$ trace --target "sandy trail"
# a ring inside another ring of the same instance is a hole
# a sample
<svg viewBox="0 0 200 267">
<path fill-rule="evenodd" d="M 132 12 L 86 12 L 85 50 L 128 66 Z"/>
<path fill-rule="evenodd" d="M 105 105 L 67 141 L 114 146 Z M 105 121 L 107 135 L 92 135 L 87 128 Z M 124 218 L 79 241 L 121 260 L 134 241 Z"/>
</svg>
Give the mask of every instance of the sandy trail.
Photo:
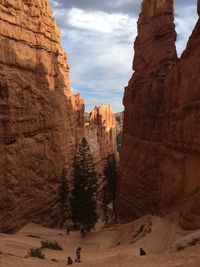
<svg viewBox="0 0 200 267">
<path fill-rule="evenodd" d="M 200 231 L 184 231 L 177 226 L 172 220 L 165 218 L 146 216 L 134 222 L 108 229 L 100 229 L 87 235 L 83 240 L 78 232 L 71 232 L 69 236 L 65 236 L 65 231 L 48 229 L 35 224 L 30 224 L 26 226 L 15 235 L 0 234 L 0 267 L 38 267 L 65 266 L 67 256 L 75 257 L 75 251 L 78 246 L 82 246 L 82 253 L 81 255 L 82 263 L 74 263 L 73 266 L 88 267 L 143 267 L 170 267 L 174 266 L 181 267 L 200 267 Z M 46 259 L 42 260 L 30 257 L 26 258 L 28 251 L 32 248 L 40 247 L 42 240 L 57 241 L 63 247 L 63 251 L 55 251 L 48 249 L 43 250 Z M 148 255 L 144 257 L 139 256 L 139 247 L 144 248 Z M 177 251 L 177 247 L 185 249 Z M 51 260 L 54 258 L 57 262 Z"/>
</svg>

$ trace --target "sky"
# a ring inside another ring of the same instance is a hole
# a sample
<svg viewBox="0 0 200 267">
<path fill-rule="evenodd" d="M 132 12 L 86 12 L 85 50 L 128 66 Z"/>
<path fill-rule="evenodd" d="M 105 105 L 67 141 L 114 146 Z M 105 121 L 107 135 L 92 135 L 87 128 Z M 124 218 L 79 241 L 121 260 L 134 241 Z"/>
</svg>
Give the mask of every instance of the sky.
<svg viewBox="0 0 200 267">
<path fill-rule="evenodd" d="M 70 66 L 71 87 L 73 92 L 79 92 L 85 101 L 86 111 L 91 111 L 95 105 L 106 104 L 112 105 L 114 111 L 118 112 L 123 110 L 122 102 L 124 91 L 132 74 L 133 44 L 135 38 L 137 34 L 137 20 L 140 12 L 141 0 L 50 0 L 50 4 L 53 9 L 53 14 L 61 31 L 61 35 L 62 45 L 67 53 Z M 196 9 L 197 0 L 175 0 L 175 18 L 176 30 L 178 34 L 176 43 L 179 56 L 184 49 L 197 20 Z"/>
</svg>

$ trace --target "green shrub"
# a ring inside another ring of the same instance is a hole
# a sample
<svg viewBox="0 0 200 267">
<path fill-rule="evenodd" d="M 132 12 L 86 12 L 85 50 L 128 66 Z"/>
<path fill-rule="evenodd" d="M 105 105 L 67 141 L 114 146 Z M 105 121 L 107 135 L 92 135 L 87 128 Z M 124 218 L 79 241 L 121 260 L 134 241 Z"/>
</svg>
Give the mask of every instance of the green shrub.
<svg viewBox="0 0 200 267">
<path fill-rule="evenodd" d="M 146 233 L 151 233 L 152 231 L 151 227 L 150 229 L 149 227 L 146 231 Z"/>
<path fill-rule="evenodd" d="M 176 249 L 177 251 L 181 251 L 181 250 L 185 249 L 185 247 L 179 244 L 180 245 L 177 245 Z"/>
<path fill-rule="evenodd" d="M 45 256 L 42 252 L 41 248 L 31 248 L 29 252 L 29 256 L 34 257 L 40 258 L 41 259 L 45 259 Z"/>
<path fill-rule="evenodd" d="M 139 229 L 138 230 L 138 234 L 142 233 L 144 230 L 145 225 L 141 225 Z"/>
<path fill-rule="evenodd" d="M 189 242 L 188 244 L 191 246 L 193 246 L 197 244 L 199 240 L 197 239 L 199 238 L 194 238 L 190 241 Z"/>
<path fill-rule="evenodd" d="M 55 259 L 51 259 L 51 261 L 56 262 L 57 262 L 59 261 Z"/>
<path fill-rule="evenodd" d="M 47 248 L 55 250 L 63 250 L 63 248 L 56 242 L 46 241 L 42 241 L 41 244 L 42 244 L 42 248 Z"/>
</svg>

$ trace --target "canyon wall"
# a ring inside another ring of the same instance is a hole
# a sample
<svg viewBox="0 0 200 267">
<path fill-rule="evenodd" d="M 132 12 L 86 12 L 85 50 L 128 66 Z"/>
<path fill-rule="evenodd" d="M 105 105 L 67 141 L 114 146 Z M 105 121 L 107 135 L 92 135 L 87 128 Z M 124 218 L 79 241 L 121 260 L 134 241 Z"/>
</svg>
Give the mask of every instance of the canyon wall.
<svg viewBox="0 0 200 267">
<path fill-rule="evenodd" d="M 162 215 L 171 212 L 175 212 L 181 225 L 185 228 L 200 228 L 200 99 L 200 21 L 199 19 L 181 59 L 177 59 L 175 44 L 176 36 L 174 22 L 174 1 L 165 0 L 161 1 L 155 0 L 150 1 L 144 0 L 142 4 L 142 10 L 138 23 L 138 35 L 135 42 L 135 54 L 133 64 L 134 73 L 125 91 L 124 102 L 125 108 L 122 153 L 116 205 L 119 217 L 127 221 L 149 213 Z M 198 15 L 200 6 L 200 1 L 198 1 Z"/>
<path fill-rule="evenodd" d="M 117 112 L 119 113 L 115 113 L 116 123 L 116 130 L 117 142 L 117 146 L 118 150 L 120 156 L 121 153 L 122 141 L 123 123 L 124 117 L 124 112 Z"/>
<path fill-rule="evenodd" d="M 76 145 L 76 127 L 82 125 L 81 112 L 83 108 L 83 102 L 79 95 L 73 96 L 70 91 L 69 68 L 66 56 L 60 45 L 59 31 L 56 26 L 47 0 L 0 0 L 0 156 L 0 231 L 10 232 L 30 221 L 47 225 L 52 225 L 57 222 L 58 214 L 58 189 L 60 176 L 64 165 L 70 173 Z"/>
</svg>

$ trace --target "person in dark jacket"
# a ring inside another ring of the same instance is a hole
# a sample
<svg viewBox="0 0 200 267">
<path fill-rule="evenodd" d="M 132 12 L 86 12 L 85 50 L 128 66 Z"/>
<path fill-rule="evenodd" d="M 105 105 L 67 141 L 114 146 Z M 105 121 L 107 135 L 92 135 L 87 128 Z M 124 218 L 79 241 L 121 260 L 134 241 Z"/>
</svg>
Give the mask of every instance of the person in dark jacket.
<svg viewBox="0 0 200 267">
<path fill-rule="evenodd" d="M 68 257 L 67 264 L 68 265 L 72 265 L 73 263 L 72 259 L 70 258 L 72 257 Z"/>
<path fill-rule="evenodd" d="M 81 258 L 80 260 L 81 256 L 80 255 L 81 251 L 81 247 L 79 247 L 78 249 L 77 247 L 76 254 L 76 258 L 75 262 L 81 262 Z"/>
<path fill-rule="evenodd" d="M 140 249 L 140 256 L 145 256 L 146 254 L 146 253 L 141 247 Z"/>
<path fill-rule="evenodd" d="M 66 231 L 66 235 L 69 235 L 70 234 L 70 230 L 69 226 L 67 226 Z"/>
<path fill-rule="evenodd" d="M 83 239 L 85 236 L 85 229 L 83 227 L 80 229 L 80 233 Z"/>
</svg>

